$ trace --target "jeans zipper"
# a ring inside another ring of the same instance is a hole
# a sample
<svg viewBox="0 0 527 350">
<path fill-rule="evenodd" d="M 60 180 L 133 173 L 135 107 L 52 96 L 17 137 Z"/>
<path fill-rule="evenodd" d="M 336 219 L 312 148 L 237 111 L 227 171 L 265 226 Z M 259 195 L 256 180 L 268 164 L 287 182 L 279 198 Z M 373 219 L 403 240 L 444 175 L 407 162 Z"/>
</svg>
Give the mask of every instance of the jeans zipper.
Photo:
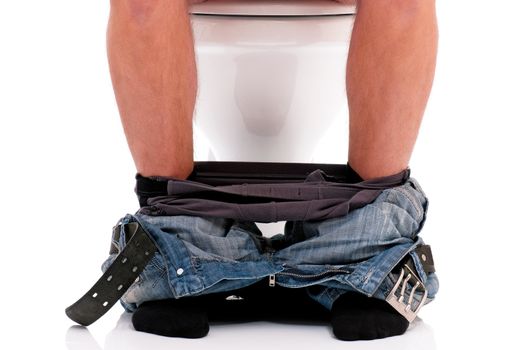
<svg viewBox="0 0 527 350">
<path fill-rule="evenodd" d="M 283 275 L 295 277 L 300 278 L 314 278 L 321 277 L 328 274 L 335 273 L 341 273 L 350 274 L 350 272 L 346 270 L 340 269 L 331 269 L 324 271 L 324 272 L 313 275 L 304 275 L 295 273 L 287 272 L 280 272 L 277 274 L 282 275 Z M 274 281 L 274 276 L 273 278 L 273 283 Z"/>
<path fill-rule="evenodd" d="M 276 283 L 275 279 L 276 279 L 274 274 L 272 275 L 270 275 L 269 278 L 269 287 L 275 287 Z"/>
</svg>

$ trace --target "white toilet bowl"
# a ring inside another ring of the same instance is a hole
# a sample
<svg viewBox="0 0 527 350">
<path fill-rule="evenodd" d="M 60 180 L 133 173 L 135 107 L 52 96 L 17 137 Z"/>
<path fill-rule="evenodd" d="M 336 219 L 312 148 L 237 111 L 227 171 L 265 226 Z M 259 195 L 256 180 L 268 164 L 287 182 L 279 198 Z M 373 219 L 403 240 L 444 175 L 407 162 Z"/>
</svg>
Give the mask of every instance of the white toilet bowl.
<svg viewBox="0 0 527 350">
<path fill-rule="evenodd" d="M 348 112 L 345 82 L 345 70 L 355 8 L 329 0 L 210 0 L 204 3 L 193 5 L 190 9 L 194 36 L 198 75 L 198 93 L 194 121 L 195 160 L 285 162 L 345 163 L 347 158 Z"/>
</svg>

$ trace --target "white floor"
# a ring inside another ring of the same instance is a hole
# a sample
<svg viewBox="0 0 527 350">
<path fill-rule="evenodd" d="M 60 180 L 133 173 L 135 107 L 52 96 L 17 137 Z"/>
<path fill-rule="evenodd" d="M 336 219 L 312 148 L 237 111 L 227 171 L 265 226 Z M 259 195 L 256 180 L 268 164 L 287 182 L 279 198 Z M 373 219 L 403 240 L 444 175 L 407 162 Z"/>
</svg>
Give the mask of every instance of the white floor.
<svg viewBox="0 0 527 350">
<path fill-rule="evenodd" d="M 429 305 L 429 310 L 423 312 L 404 335 L 375 341 L 343 342 L 334 338 L 329 327 L 318 325 L 300 326 L 258 322 L 233 325 L 212 325 L 210 333 L 206 338 L 194 340 L 170 338 L 135 332 L 131 325 L 130 314 L 124 313 L 117 306 L 105 317 L 88 328 L 73 325 L 61 312 L 65 302 L 49 302 L 50 295 L 40 294 L 41 299 L 30 305 L 24 294 L 15 299 L 6 300 L 3 309 L 3 329 L 1 343 L 3 349 L 23 349 L 34 348 L 78 350 L 92 350 L 187 349 L 276 349 L 287 348 L 304 350 L 325 348 L 338 349 L 390 349 L 394 350 L 413 349 L 450 349 L 500 347 L 504 349 L 525 349 L 522 320 L 514 317 L 514 313 L 525 314 L 525 309 L 510 309 L 514 302 L 506 303 L 498 295 L 489 293 L 476 300 L 468 299 L 464 309 L 461 301 L 449 303 L 444 295 L 435 305 Z M 21 306 L 14 306 L 17 301 Z"/>
<path fill-rule="evenodd" d="M 106 258 L 111 228 L 120 216 L 135 209 L 133 166 L 120 125 L 106 64 L 104 36 L 109 2 L 36 1 L 1 2 L 0 9 L 0 222 L 0 349 L 199 349 L 329 348 L 378 349 L 453 349 L 472 348 L 525 349 L 526 281 L 526 206 L 527 94 L 526 3 L 513 0 L 444 0 L 437 3 L 440 22 L 440 51 L 435 84 L 411 164 L 414 176 L 418 179 L 430 198 L 429 218 L 421 235 L 433 248 L 441 286 L 436 300 L 422 310 L 419 321 L 403 336 L 371 342 L 346 343 L 335 340 L 328 327 L 259 323 L 213 326 L 208 337 L 201 340 L 168 339 L 132 331 L 129 317 L 116 305 L 107 316 L 88 328 L 77 328 L 64 314 L 64 308 L 76 300 L 100 274 L 99 265 Z"/>
<path fill-rule="evenodd" d="M 262 323 L 252 323 L 235 326 L 217 326 L 212 328 L 210 333 L 206 339 L 196 340 L 173 339 L 137 333 L 130 329 L 130 315 L 122 315 L 113 330 L 109 332 L 100 341 L 87 329 L 74 327 L 69 328 L 65 336 L 65 342 L 68 350 L 101 349 L 109 350 L 126 349 L 134 350 L 147 348 L 164 349 L 173 349 L 177 347 L 183 347 L 187 349 L 203 349 L 213 347 L 219 349 L 246 348 L 259 349 L 280 348 L 305 349 L 319 349 L 329 347 L 333 349 L 343 349 L 352 347 L 363 349 L 382 349 L 388 346 L 395 350 L 420 348 L 421 349 L 436 349 L 433 330 L 430 326 L 420 321 L 403 337 L 394 338 L 370 342 L 359 342 L 355 343 L 341 342 L 333 338 L 328 328 L 321 326 L 297 326 Z"/>
</svg>

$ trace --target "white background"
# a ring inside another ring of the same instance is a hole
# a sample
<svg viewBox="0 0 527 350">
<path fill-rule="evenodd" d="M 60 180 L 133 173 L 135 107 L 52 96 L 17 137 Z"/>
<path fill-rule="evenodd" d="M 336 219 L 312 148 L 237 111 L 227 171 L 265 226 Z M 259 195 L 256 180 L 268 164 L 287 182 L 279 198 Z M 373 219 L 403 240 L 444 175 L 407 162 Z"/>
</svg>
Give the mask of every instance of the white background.
<svg viewBox="0 0 527 350">
<path fill-rule="evenodd" d="M 366 343 L 343 343 L 332 338 L 329 328 L 321 326 L 298 326 L 261 323 L 214 327 L 206 339 L 193 341 L 164 338 L 132 332 L 128 316 L 116 305 L 108 315 L 87 330 L 74 328 L 63 312 L 99 275 L 99 265 L 106 256 L 111 228 L 124 213 L 133 212 L 137 205 L 133 191 L 135 170 L 122 132 L 110 82 L 105 51 L 105 33 L 109 1 L 36 0 L 2 1 L 0 5 L 0 202 L 1 210 L 0 348 L 100 349 L 181 348 L 263 348 L 284 346 L 303 349 L 327 346 L 338 348 L 444 349 L 489 345 L 506 349 L 525 348 L 526 288 L 526 197 L 527 106 L 527 37 L 527 4 L 522 0 L 441 0 L 437 4 L 440 27 L 440 50 L 435 84 L 411 164 L 413 175 L 420 181 L 431 201 L 428 220 L 421 236 L 433 247 L 441 285 L 436 301 L 423 309 L 420 320 L 405 336 Z"/>
</svg>

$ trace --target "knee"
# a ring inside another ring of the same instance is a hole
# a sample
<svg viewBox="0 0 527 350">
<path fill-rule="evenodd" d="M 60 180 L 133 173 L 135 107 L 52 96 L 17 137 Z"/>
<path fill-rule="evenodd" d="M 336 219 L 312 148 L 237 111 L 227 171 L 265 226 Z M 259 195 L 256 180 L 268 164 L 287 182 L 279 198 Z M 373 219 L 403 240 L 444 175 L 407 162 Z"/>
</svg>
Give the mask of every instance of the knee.
<svg viewBox="0 0 527 350">
<path fill-rule="evenodd" d="M 188 3 L 194 3 L 194 0 L 181 1 L 163 0 L 151 0 L 147 1 L 143 0 L 110 0 L 111 14 L 114 16 L 120 16 L 135 20 L 143 20 L 156 13 L 161 14 L 172 15 L 176 12 L 186 12 L 188 9 Z"/>
<path fill-rule="evenodd" d="M 376 28 L 385 32 L 398 33 L 401 35 L 412 33 L 423 33 L 422 28 L 427 28 L 426 33 L 437 37 L 435 6 L 435 0 L 358 0 L 358 12 L 357 19 L 362 18 L 361 22 L 363 26 L 372 28 L 373 33 Z"/>
<path fill-rule="evenodd" d="M 162 1 L 158 0 L 150 1 L 138 0 L 110 0 L 111 15 L 115 17 L 138 18 L 143 17 L 154 10 L 157 5 Z"/>
<path fill-rule="evenodd" d="M 406 18 L 415 16 L 424 11 L 428 11 L 431 9 L 435 9 L 435 0 L 356 0 L 359 11 L 371 11 L 381 13 L 388 14 L 394 18 Z"/>
</svg>

